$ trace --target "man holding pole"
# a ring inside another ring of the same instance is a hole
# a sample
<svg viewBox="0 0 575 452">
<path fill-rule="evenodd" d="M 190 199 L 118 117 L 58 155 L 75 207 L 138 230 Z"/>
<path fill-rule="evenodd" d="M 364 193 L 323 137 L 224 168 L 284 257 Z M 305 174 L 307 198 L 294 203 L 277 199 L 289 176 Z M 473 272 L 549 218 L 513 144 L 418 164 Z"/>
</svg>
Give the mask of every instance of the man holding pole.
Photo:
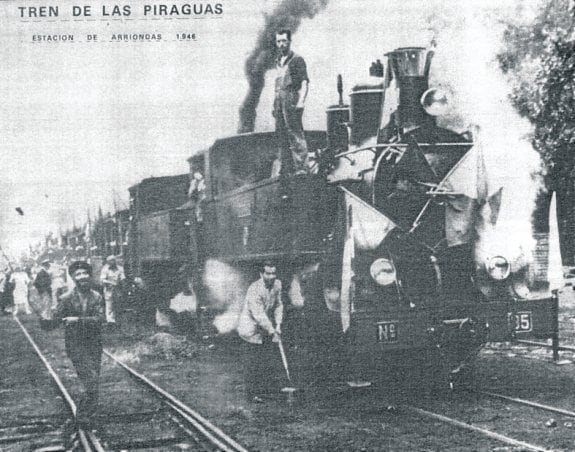
<svg viewBox="0 0 575 452">
<path fill-rule="evenodd" d="M 277 354 L 273 341 L 281 345 L 281 326 L 283 318 L 282 287 L 281 281 L 276 277 L 276 266 L 271 262 L 267 261 L 261 266 L 260 279 L 251 284 L 247 291 L 243 308 L 239 318 L 238 333 L 245 342 L 243 355 L 245 376 L 246 394 L 249 401 L 261 402 L 263 396 L 277 388 L 273 387 L 275 380 L 272 371 L 272 363 L 277 362 Z"/>
</svg>

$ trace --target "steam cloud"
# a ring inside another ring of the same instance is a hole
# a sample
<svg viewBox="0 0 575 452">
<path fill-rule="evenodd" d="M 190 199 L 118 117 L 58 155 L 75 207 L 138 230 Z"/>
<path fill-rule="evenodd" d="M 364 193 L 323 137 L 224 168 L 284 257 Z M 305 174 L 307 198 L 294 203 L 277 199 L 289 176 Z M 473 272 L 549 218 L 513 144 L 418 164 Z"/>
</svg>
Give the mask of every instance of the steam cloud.
<svg viewBox="0 0 575 452">
<path fill-rule="evenodd" d="M 216 317 L 213 323 L 220 334 L 229 333 L 236 329 L 239 315 L 243 305 L 243 299 L 247 290 L 247 283 L 238 270 L 229 265 L 214 259 L 209 259 L 206 263 L 203 277 L 204 283 L 207 288 L 211 307 L 216 310 L 224 312 Z"/>
<path fill-rule="evenodd" d="M 483 148 L 489 183 L 492 187 L 503 187 L 502 203 L 497 226 L 480 228 L 475 260 L 481 262 L 497 254 L 504 254 L 512 263 L 513 269 L 521 268 L 531 260 L 535 242 L 532 235 L 531 218 L 536 195 L 541 186 L 534 176 L 541 169 L 541 162 L 538 154 L 532 147 L 529 140 L 532 127 L 514 108 L 509 100 L 510 86 L 498 66 L 495 57 L 501 46 L 503 27 L 496 25 L 488 15 L 478 14 L 473 21 L 465 14 L 448 22 L 442 19 L 443 30 L 437 34 L 437 51 L 433 67 L 436 81 L 448 85 L 455 93 L 454 99 L 458 99 L 453 116 L 450 120 L 467 128 L 479 126 L 479 139 Z"/>
<path fill-rule="evenodd" d="M 274 66 L 275 48 L 275 32 L 281 29 L 289 29 L 294 34 L 300 25 L 303 18 L 312 18 L 327 5 L 328 0 L 283 0 L 270 14 L 265 16 L 265 24 L 257 39 L 255 47 L 245 63 L 245 71 L 249 86 L 248 92 L 240 108 L 240 122 L 237 133 L 245 133 L 254 131 L 256 116 L 256 111 L 265 82 L 265 73 Z"/>
</svg>

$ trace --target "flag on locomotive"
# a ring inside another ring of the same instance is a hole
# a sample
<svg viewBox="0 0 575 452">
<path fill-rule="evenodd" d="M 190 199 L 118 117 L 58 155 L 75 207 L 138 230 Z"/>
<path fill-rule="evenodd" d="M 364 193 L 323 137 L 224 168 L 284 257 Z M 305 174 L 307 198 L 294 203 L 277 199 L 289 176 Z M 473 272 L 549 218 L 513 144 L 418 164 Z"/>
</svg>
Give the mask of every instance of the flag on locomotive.
<svg viewBox="0 0 575 452">
<path fill-rule="evenodd" d="M 345 198 L 346 237 L 343 248 L 342 265 L 341 298 L 341 304 L 340 308 L 343 332 L 347 331 L 350 326 L 351 313 L 353 309 L 352 295 L 353 291 L 352 287 L 354 274 L 353 263 L 356 248 L 363 250 L 372 250 L 378 247 L 384 239 L 397 225 L 380 212 L 347 189 L 342 187 Z M 378 278 L 387 278 L 395 272 L 392 260 L 386 260 L 379 270 Z M 395 277 L 389 279 L 389 283 L 395 282 Z"/>
</svg>

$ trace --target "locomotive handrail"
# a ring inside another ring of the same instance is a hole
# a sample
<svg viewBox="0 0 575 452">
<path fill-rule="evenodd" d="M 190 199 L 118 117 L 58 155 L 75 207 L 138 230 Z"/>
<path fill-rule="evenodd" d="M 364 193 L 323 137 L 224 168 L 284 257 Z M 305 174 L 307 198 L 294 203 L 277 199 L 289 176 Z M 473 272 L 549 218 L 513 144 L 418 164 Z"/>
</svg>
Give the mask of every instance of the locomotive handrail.
<svg viewBox="0 0 575 452">
<path fill-rule="evenodd" d="M 385 147 L 397 147 L 399 146 L 391 145 L 374 145 L 372 146 L 364 147 L 362 148 L 345 151 L 335 155 L 334 156 L 333 158 L 339 158 L 347 156 L 347 155 L 367 150 L 371 151 L 375 154 L 378 147 L 384 148 Z"/>
<path fill-rule="evenodd" d="M 426 195 L 433 196 L 461 196 L 465 194 L 461 192 L 450 191 L 444 190 L 430 190 L 425 193 Z"/>
<path fill-rule="evenodd" d="M 255 182 L 251 182 L 240 186 L 228 191 L 223 192 L 216 195 L 212 195 L 211 199 L 206 199 L 206 201 L 211 202 L 222 200 L 257 188 L 271 184 L 276 183 L 280 180 L 282 176 L 276 176 L 263 179 Z"/>
<path fill-rule="evenodd" d="M 463 195 L 465 193 L 452 191 L 448 190 L 441 186 L 441 184 L 428 183 L 420 181 L 416 181 L 417 184 L 421 185 L 430 189 L 429 191 L 425 192 L 426 195 L 433 196 L 439 195 L 446 196 L 454 196 Z"/>
<path fill-rule="evenodd" d="M 382 143 L 357 149 L 349 150 L 335 155 L 334 158 L 340 158 L 345 156 L 349 154 L 360 152 L 366 150 L 372 150 L 375 154 L 375 149 L 394 148 L 406 148 L 412 144 L 406 143 Z M 472 142 L 446 142 L 442 143 L 417 143 L 418 146 L 423 147 L 437 146 L 440 147 L 467 146 L 472 146 L 476 143 Z"/>
</svg>

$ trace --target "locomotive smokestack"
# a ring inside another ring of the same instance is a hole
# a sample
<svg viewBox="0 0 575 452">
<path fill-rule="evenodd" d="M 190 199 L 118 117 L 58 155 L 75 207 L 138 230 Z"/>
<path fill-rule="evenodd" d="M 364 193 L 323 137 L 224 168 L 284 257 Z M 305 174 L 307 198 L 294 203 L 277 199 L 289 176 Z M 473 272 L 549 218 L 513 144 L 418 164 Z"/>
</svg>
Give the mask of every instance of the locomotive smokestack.
<svg viewBox="0 0 575 452">
<path fill-rule="evenodd" d="M 292 39 L 303 18 L 312 18 L 327 5 L 328 0 L 283 0 L 273 11 L 270 15 L 266 15 L 264 28 L 259 35 L 254 48 L 245 63 L 245 71 L 249 86 L 248 92 L 240 108 L 240 122 L 238 128 L 238 133 L 253 132 L 255 125 L 257 108 L 264 85 L 266 72 L 274 66 L 276 52 L 275 47 L 275 33 L 282 29 L 289 29 L 292 33 Z"/>
<path fill-rule="evenodd" d="M 337 91 L 339 96 L 339 100 L 338 104 L 328 107 L 326 111 L 327 121 L 327 148 L 332 151 L 339 150 L 339 151 L 347 149 L 348 145 L 348 132 L 347 125 L 350 119 L 350 115 L 349 106 L 344 104 L 343 97 L 343 83 L 341 74 L 338 74 L 337 79 Z"/>
<path fill-rule="evenodd" d="M 424 93 L 428 90 L 429 86 L 428 78 L 433 55 L 433 51 L 428 51 L 424 48 L 412 47 L 410 48 L 399 48 L 386 54 L 388 58 L 388 64 L 392 67 L 393 75 L 397 81 L 399 88 L 398 124 L 401 130 L 410 130 L 423 125 L 434 122 L 434 118 L 426 113 L 420 101 Z"/>
<path fill-rule="evenodd" d="M 340 74 L 338 74 L 337 79 L 337 89 L 339 97 L 339 106 L 343 106 L 344 105 L 343 100 L 343 86 L 342 75 Z"/>
</svg>

